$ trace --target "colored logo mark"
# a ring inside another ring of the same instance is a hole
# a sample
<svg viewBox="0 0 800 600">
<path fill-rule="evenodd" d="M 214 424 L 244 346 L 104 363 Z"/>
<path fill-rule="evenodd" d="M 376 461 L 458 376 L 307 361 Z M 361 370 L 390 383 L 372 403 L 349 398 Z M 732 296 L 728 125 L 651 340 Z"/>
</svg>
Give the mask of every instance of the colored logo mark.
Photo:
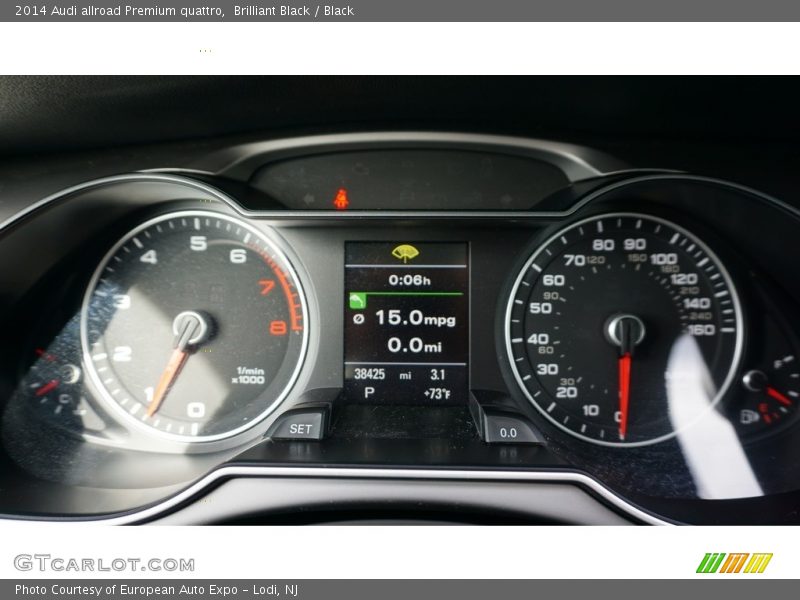
<svg viewBox="0 0 800 600">
<path fill-rule="evenodd" d="M 413 259 L 419 255 L 419 250 L 413 246 L 408 244 L 404 244 L 396 247 L 392 250 L 392 256 L 398 259 L 403 261 L 404 264 Z"/>
<path fill-rule="evenodd" d="M 367 307 L 367 293 L 363 292 L 351 292 L 349 295 L 349 308 L 355 310 L 361 310 Z"/>
<path fill-rule="evenodd" d="M 732 553 L 728 554 L 724 553 L 706 553 L 695 572 L 709 574 L 713 573 L 726 574 L 749 573 L 751 574 L 763 573 L 773 556 L 773 553 Z"/>
</svg>

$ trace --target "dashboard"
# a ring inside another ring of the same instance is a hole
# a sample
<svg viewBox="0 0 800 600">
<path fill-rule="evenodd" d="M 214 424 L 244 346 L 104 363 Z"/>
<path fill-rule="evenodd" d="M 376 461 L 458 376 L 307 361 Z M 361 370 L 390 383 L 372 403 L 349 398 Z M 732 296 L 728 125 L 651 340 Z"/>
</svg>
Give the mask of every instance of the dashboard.
<svg viewBox="0 0 800 600">
<path fill-rule="evenodd" d="M 200 149 L 188 161 L 88 178 L 37 197 L 40 187 L 17 183 L 15 200 L 2 204 L 0 255 L 4 336 L 0 342 L 0 512 L 3 518 L 113 523 L 283 523 L 375 520 L 379 522 L 797 524 L 800 501 L 800 363 L 796 256 L 800 255 L 800 212 L 789 201 L 717 176 L 638 166 L 587 145 L 498 134 L 424 130 L 375 130 L 279 136 Z"/>
</svg>

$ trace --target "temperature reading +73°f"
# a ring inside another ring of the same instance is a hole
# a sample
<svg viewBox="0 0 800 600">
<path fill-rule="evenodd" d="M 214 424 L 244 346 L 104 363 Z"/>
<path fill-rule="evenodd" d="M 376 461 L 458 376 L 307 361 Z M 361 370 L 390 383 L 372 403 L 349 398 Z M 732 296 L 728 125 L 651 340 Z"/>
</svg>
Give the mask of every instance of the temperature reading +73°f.
<svg viewBox="0 0 800 600">
<path fill-rule="evenodd" d="M 429 399 L 434 400 L 449 400 L 451 395 L 450 389 L 437 387 L 439 388 L 429 388 L 424 392 L 424 396 Z"/>
</svg>

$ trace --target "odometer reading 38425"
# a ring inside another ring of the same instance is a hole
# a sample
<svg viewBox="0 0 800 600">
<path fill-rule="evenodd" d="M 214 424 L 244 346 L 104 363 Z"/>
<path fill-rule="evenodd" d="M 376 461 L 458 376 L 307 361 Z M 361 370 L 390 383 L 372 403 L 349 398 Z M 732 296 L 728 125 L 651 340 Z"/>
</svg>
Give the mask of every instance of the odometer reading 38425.
<svg viewBox="0 0 800 600">
<path fill-rule="evenodd" d="M 666 440 L 703 415 L 717 403 L 731 383 L 740 355 L 743 336 L 741 310 L 734 286 L 722 263 L 699 238 L 668 221 L 650 216 L 623 213 L 598 216 L 580 221 L 553 235 L 530 256 L 516 280 L 506 311 L 506 344 L 513 373 L 524 394 L 544 416 L 561 429 L 577 437 L 600 444 L 635 446 Z"/>
</svg>

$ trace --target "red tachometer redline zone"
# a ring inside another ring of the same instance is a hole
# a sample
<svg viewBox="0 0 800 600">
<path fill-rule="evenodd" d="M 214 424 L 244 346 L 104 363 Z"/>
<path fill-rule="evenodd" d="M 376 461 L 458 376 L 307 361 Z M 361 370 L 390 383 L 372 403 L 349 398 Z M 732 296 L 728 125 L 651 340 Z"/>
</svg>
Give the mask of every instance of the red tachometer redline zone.
<svg viewBox="0 0 800 600">
<path fill-rule="evenodd" d="M 300 333 L 303 329 L 302 320 L 303 322 L 303 311 L 299 296 L 293 289 L 286 275 L 270 256 L 261 254 L 265 261 L 273 271 L 280 283 L 290 310 L 291 330 Z M 255 250 L 261 253 L 256 247 Z"/>
</svg>

